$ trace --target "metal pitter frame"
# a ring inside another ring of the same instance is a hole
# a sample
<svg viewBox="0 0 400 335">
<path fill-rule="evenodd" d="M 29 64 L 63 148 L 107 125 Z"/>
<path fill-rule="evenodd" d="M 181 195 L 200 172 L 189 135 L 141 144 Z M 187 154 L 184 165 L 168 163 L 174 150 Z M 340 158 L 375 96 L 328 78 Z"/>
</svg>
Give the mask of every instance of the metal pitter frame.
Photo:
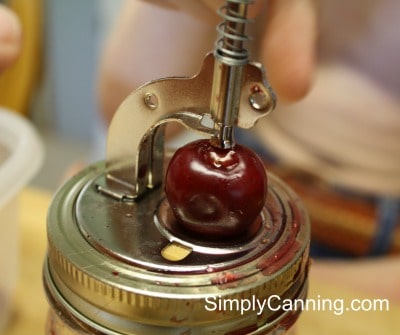
<svg viewBox="0 0 400 335">
<path fill-rule="evenodd" d="M 211 136 L 211 143 L 217 147 L 228 148 L 234 146 L 234 127 L 252 128 L 258 120 L 269 113 L 275 106 L 275 95 L 266 79 L 264 68 L 260 63 L 251 62 L 243 43 L 250 38 L 245 34 L 245 27 L 250 21 L 247 17 L 247 9 L 252 0 L 227 0 L 226 5 L 220 8 L 218 12 L 224 21 L 216 27 L 220 36 L 216 42 L 214 51 L 206 56 L 200 71 L 197 75 L 189 78 L 164 78 L 149 82 L 130 94 L 117 110 L 109 128 L 106 158 L 107 164 L 105 181 L 96 183 L 99 191 L 119 200 L 132 201 L 140 198 L 150 189 L 157 187 L 163 180 L 165 126 L 172 121 L 178 122 L 189 129 Z M 205 121 L 212 119 L 211 126 Z"/>
</svg>

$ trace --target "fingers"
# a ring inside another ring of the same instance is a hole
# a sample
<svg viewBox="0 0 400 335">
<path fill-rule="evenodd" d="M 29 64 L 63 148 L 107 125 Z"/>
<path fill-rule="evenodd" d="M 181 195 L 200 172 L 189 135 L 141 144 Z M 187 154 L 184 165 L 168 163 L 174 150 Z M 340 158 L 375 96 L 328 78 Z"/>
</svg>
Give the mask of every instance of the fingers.
<svg viewBox="0 0 400 335">
<path fill-rule="evenodd" d="M 257 17 L 257 21 L 266 20 L 262 33 L 261 42 L 259 46 L 260 52 L 259 60 L 266 66 L 269 80 L 280 100 L 292 101 L 299 100 L 308 92 L 311 84 L 315 58 L 314 54 L 316 34 L 316 15 L 313 0 L 255 0 L 253 4 L 248 7 L 248 17 Z M 215 14 L 216 9 L 226 2 L 221 0 L 164 0 L 147 0 L 131 3 L 137 6 L 144 6 L 158 5 L 162 3 L 167 15 L 176 15 L 172 13 L 186 12 L 191 15 L 192 24 L 199 24 L 209 27 L 214 32 L 215 23 L 222 20 Z M 203 39 L 202 36 L 197 35 L 195 44 L 192 37 L 199 32 L 192 31 L 189 35 L 182 23 L 176 20 L 172 23 L 163 24 L 162 32 L 172 36 L 180 31 L 187 37 L 174 38 L 174 42 L 181 41 L 173 48 L 177 50 L 183 46 L 189 46 L 190 50 L 181 51 L 176 55 L 171 55 L 170 60 L 193 58 L 193 54 L 204 52 L 204 48 L 195 50 L 190 46 L 202 44 L 213 45 L 212 38 Z M 154 22 L 161 24 L 162 19 L 153 20 L 155 15 L 148 15 L 145 19 L 142 15 L 134 20 L 129 20 L 129 26 L 139 26 L 141 21 L 146 21 L 148 17 L 153 17 L 149 27 L 142 28 L 138 30 L 127 29 L 129 33 L 123 39 L 122 45 L 126 45 L 126 41 L 130 41 L 131 46 L 144 45 L 143 41 L 136 41 L 131 37 L 138 35 L 134 31 L 146 31 L 146 34 L 138 34 L 144 36 L 153 30 Z M 132 59 L 139 58 L 142 49 L 134 48 L 134 52 L 129 58 L 131 63 L 137 65 Z M 160 31 L 153 37 L 168 44 L 172 40 L 169 38 L 160 38 Z M 168 31 L 169 27 L 177 26 L 178 31 Z M 162 64 L 159 58 L 154 64 L 161 68 Z M 183 66 L 183 62 L 175 62 L 179 66 Z M 145 56 L 143 61 L 148 62 L 149 58 Z M 126 64 L 122 60 L 119 64 Z M 171 46 L 163 49 L 171 49 Z M 151 10 L 156 10 L 155 6 Z M 156 48 L 160 49 L 161 45 Z"/>
<path fill-rule="evenodd" d="M 251 18 L 258 16 L 262 10 L 267 0 L 254 0 L 254 2 L 249 4 L 248 9 L 248 17 Z M 226 0 L 202 0 L 205 5 L 215 13 L 218 9 L 226 3 Z"/>
<path fill-rule="evenodd" d="M 0 72 L 2 71 L 14 63 L 18 56 L 21 50 L 21 28 L 20 23 L 16 15 L 9 9 L 3 5 L 0 4 Z"/>
<path fill-rule="evenodd" d="M 218 8 L 224 1 L 212 0 L 210 1 L 204 0 L 143 0 L 141 1 L 145 2 L 150 3 L 157 6 L 172 10 L 184 12 L 192 16 L 192 18 L 215 25 L 219 19 L 214 9 Z"/>
<path fill-rule="evenodd" d="M 214 25 L 222 20 L 217 14 L 217 10 L 226 4 L 226 0 L 159 0 L 146 0 L 158 5 L 168 7 L 171 9 L 179 10 L 183 10 L 190 14 L 197 19 L 199 19 Z M 265 4 L 269 0 L 252 0 L 254 1 L 249 3 L 247 16 L 250 18 L 254 18 L 260 14 Z"/>
<path fill-rule="evenodd" d="M 266 66 L 270 83 L 276 92 L 280 100 L 289 101 L 295 101 L 300 99 L 306 95 L 310 88 L 315 60 L 316 20 L 316 10 L 313 0 L 255 0 L 248 8 L 248 17 L 253 18 L 258 17 L 257 20 L 261 20 L 261 16 L 266 22 L 262 33 L 260 49 L 260 61 Z M 226 1 L 222 0 L 203 0 L 203 3 L 210 9 L 215 12 L 220 6 L 224 5 Z"/>
<path fill-rule="evenodd" d="M 270 0 L 268 10 L 265 29 L 263 33 L 260 53 L 261 61 L 266 67 L 269 81 L 276 92 L 279 99 L 286 101 L 295 101 L 300 99 L 306 95 L 310 88 L 315 60 L 316 28 L 316 11 L 315 6 L 312 0 Z"/>
</svg>

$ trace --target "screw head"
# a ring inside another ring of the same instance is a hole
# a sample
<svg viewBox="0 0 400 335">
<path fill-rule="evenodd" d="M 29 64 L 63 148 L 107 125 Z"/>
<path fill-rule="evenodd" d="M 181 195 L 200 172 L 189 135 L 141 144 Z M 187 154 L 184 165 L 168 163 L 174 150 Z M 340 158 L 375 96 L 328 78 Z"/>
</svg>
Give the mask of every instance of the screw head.
<svg viewBox="0 0 400 335">
<path fill-rule="evenodd" d="M 144 101 L 146 105 L 147 106 L 151 109 L 155 110 L 158 106 L 158 99 L 156 95 L 152 93 L 146 93 L 144 97 Z"/>
<path fill-rule="evenodd" d="M 250 105 L 257 111 L 263 111 L 269 108 L 270 106 L 270 100 L 262 91 L 259 91 L 252 93 L 249 98 Z"/>
</svg>

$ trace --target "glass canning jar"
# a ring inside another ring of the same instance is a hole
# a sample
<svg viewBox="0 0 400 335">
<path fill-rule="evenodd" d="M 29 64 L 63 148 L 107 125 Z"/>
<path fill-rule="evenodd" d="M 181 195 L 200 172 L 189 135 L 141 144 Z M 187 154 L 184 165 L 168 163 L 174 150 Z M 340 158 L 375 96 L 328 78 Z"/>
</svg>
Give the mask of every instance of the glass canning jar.
<svg viewBox="0 0 400 335">
<path fill-rule="evenodd" d="M 171 212 L 166 202 L 162 186 L 155 189 L 138 201 L 118 200 L 102 189 L 106 173 L 106 163 L 100 162 L 89 167 L 68 181 L 55 195 L 49 210 L 47 226 L 48 236 L 48 251 L 44 268 L 44 284 L 50 306 L 45 335 L 103 334 L 108 335 L 200 334 L 231 335 L 254 334 L 288 334 L 301 311 L 296 309 L 283 310 L 281 302 L 305 299 L 307 290 L 308 258 L 310 228 L 307 214 L 297 196 L 280 180 L 269 173 L 269 188 L 266 202 L 255 229 L 244 236 L 224 243 L 199 241 L 173 228 Z"/>
</svg>

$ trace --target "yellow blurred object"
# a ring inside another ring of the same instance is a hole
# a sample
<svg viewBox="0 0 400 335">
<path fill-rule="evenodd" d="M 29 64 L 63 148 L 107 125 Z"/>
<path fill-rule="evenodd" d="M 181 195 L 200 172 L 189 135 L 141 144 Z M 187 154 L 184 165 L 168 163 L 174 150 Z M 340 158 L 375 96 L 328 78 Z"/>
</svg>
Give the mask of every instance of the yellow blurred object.
<svg viewBox="0 0 400 335">
<path fill-rule="evenodd" d="M 42 13 L 43 11 L 42 0 L 9 0 L 4 3 L 11 8 L 17 15 L 21 22 L 23 34 L 23 45 L 21 55 L 15 64 L 10 68 L 3 72 L 0 78 L 0 105 L 27 116 L 29 112 L 29 105 L 33 90 L 36 88 L 39 78 L 41 62 L 42 30 Z"/>
</svg>

